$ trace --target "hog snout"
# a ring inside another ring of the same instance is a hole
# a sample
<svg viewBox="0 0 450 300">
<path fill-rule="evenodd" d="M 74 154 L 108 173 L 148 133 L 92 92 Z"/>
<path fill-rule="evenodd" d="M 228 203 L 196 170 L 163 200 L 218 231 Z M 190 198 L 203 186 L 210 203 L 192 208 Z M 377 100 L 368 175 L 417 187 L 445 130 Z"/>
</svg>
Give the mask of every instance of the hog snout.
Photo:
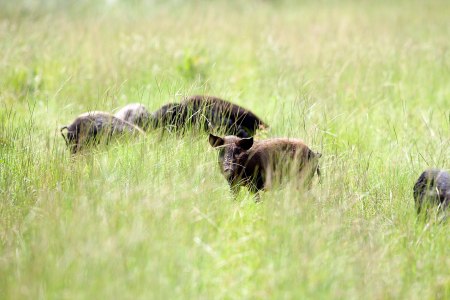
<svg viewBox="0 0 450 300">
<path fill-rule="evenodd" d="M 224 176 L 228 179 L 231 179 L 235 177 L 237 173 L 237 168 L 240 165 L 232 161 L 228 162 L 225 161 L 223 164 L 222 168 Z"/>
<path fill-rule="evenodd" d="M 238 164 L 234 163 L 234 162 L 232 153 L 226 153 L 223 161 L 223 165 L 222 168 L 224 173 L 227 177 L 233 175 L 236 170 L 236 165 Z"/>
<path fill-rule="evenodd" d="M 228 178 L 232 177 L 232 176 L 234 173 L 234 169 L 230 168 L 224 168 L 223 171 L 224 175 Z"/>
<path fill-rule="evenodd" d="M 223 169 L 223 172 L 226 177 L 230 177 L 234 174 L 236 169 L 231 161 L 231 163 L 224 162 L 222 169 Z"/>
</svg>

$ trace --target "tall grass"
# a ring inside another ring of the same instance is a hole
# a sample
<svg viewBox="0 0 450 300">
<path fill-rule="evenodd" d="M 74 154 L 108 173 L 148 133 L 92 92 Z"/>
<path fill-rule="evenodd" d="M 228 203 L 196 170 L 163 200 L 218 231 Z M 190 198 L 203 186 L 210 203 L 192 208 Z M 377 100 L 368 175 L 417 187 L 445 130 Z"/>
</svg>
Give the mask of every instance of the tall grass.
<svg viewBox="0 0 450 300">
<path fill-rule="evenodd" d="M 0 299 L 41 298 L 149 298 L 166 299 L 189 298 L 276 298 L 356 298 L 446 299 L 450 297 L 449 223 L 437 224 L 416 220 L 411 186 L 425 167 L 450 167 L 450 105 L 449 5 L 444 1 L 346 1 L 296 2 L 292 1 L 168 2 L 164 4 L 133 1 L 80 2 L 64 1 L 13 1 L 0 3 L 0 215 Z M 272 126 L 266 137 L 287 136 L 303 138 L 312 149 L 322 153 L 323 182 L 302 193 L 289 185 L 264 193 L 259 204 L 243 189 L 235 201 L 217 167 L 217 154 L 209 145 L 205 134 L 192 132 L 182 136 L 149 132 L 145 137 L 94 149 L 71 158 L 57 129 L 87 110 L 113 111 L 130 102 L 141 102 L 151 110 L 191 94 L 217 95 L 249 108 Z"/>
</svg>

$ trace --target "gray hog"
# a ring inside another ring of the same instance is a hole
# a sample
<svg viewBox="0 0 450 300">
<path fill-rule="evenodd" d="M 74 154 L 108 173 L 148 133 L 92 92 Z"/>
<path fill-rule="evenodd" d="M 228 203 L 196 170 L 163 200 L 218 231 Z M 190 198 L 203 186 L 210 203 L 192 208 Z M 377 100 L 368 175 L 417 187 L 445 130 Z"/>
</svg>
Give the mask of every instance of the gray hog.
<svg viewBox="0 0 450 300">
<path fill-rule="evenodd" d="M 151 117 L 150 113 L 144 105 L 139 103 L 133 103 L 127 105 L 114 114 L 115 117 L 124 120 L 141 128 L 146 131 L 150 123 Z"/>
<path fill-rule="evenodd" d="M 428 208 L 426 207 L 438 206 L 440 210 L 444 210 L 449 206 L 450 200 L 450 174 L 444 170 L 438 169 L 428 169 L 423 172 L 418 179 L 414 185 L 413 192 L 417 213 L 420 214 L 422 210 Z"/>
<path fill-rule="evenodd" d="M 219 150 L 219 158 L 218 160 L 221 171 L 227 180 L 233 193 L 236 194 L 241 186 L 246 186 L 251 192 L 258 192 L 261 190 L 269 189 L 272 185 L 276 175 L 286 175 L 287 170 L 293 171 L 306 182 L 310 182 L 316 172 L 320 176 L 318 161 L 322 154 L 311 151 L 300 139 L 276 138 L 258 141 L 254 141 L 252 137 L 248 138 L 240 138 L 236 136 L 230 136 L 220 137 L 209 134 L 209 142 L 211 146 Z"/>
<path fill-rule="evenodd" d="M 74 154 L 89 144 L 98 144 L 102 139 L 107 143 L 114 136 L 125 134 L 135 134 L 144 133 L 141 129 L 134 125 L 121 119 L 117 118 L 107 112 L 93 111 L 79 115 L 70 125 L 65 126 L 60 129 L 62 135 L 71 152 Z M 64 130 L 67 130 L 67 134 L 64 136 Z"/>
</svg>

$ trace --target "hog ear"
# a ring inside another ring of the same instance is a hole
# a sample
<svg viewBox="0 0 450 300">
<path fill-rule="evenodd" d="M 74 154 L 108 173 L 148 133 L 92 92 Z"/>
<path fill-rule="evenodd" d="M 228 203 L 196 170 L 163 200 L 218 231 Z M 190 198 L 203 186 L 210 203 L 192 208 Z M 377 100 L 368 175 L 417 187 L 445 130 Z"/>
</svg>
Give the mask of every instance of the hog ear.
<svg viewBox="0 0 450 300">
<path fill-rule="evenodd" d="M 209 142 L 212 147 L 218 147 L 224 145 L 224 139 L 221 138 L 217 136 L 210 134 L 209 135 Z"/>
<path fill-rule="evenodd" d="M 239 140 L 236 144 L 240 147 L 245 150 L 247 150 L 251 148 L 254 142 L 253 137 L 248 137 L 250 138 L 243 138 Z"/>
</svg>

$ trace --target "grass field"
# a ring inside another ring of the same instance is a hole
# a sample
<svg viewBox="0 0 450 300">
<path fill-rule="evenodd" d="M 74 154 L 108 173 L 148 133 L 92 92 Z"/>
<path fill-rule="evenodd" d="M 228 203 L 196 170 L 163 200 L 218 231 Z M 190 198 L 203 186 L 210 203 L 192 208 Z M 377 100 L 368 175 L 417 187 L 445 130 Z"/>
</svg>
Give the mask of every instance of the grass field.
<svg viewBox="0 0 450 300">
<path fill-rule="evenodd" d="M 400 299 L 450 299 L 450 225 L 417 220 L 411 188 L 422 170 L 428 167 L 450 168 L 450 7 L 447 1 L 175 1 L 142 3 L 138 1 L 0 1 L 0 299 Z M 95 149 L 71 158 L 58 128 L 71 122 L 78 114 L 90 110 L 113 111 L 130 102 L 143 102 L 150 110 L 192 94 L 208 94 L 227 99 L 250 109 L 272 126 L 264 137 L 287 136 L 300 138 L 321 154 L 322 183 L 316 182 L 310 191 L 300 192 L 291 183 L 264 193 L 259 204 L 243 189 L 235 201 L 217 167 L 217 153 L 209 146 L 206 134 L 192 132 L 183 137 L 148 132 L 144 137 Z"/>
</svg>

